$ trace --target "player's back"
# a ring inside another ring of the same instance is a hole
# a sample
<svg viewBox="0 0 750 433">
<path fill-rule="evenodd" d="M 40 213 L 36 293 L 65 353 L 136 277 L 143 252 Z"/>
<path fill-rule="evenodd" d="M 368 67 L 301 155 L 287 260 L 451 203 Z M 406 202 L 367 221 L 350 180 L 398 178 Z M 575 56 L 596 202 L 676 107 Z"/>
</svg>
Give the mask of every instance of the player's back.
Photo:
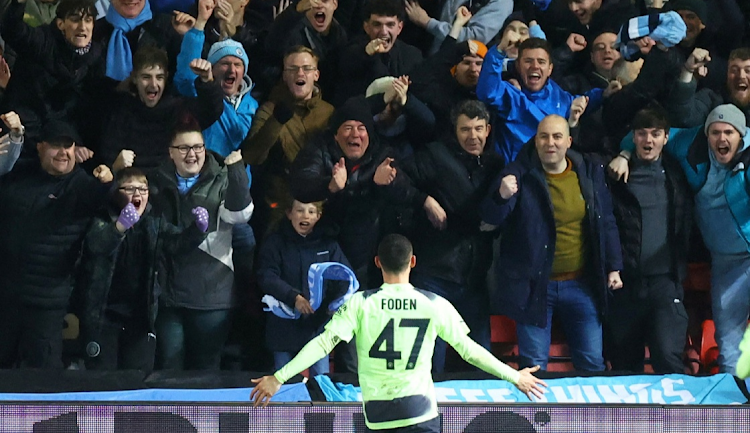
<svg viewBox="0 0 750 433">
<path fill-rule="evenodd" d="M 414 288 L 406 284 L 385 284 L 380 288 L 357 293 L 347 304 L 347 313 L 355 324 L 359 377 L 368 425 L 383 428 L 391 428 L 423 422 L 437 416 L 437 408 L 431 373 L 433 351 L 436 337 L 440 336 L 447 341 L 453 341 L 452 335 L 468 334 L 468 329 L 460 316 L 448 301 L 432 293 Z"/>
</svg>

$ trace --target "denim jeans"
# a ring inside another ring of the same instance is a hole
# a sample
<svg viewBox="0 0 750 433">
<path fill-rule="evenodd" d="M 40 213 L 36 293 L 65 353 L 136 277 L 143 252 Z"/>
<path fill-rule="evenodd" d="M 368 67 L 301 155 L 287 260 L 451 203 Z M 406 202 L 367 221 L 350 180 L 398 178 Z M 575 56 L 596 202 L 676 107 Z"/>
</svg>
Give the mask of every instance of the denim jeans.
<svg viewBox="0 0 750 433">
<path fill-rule="evenodd" d="M 221 353 L 229 332 L 229 310 L 198 310 L 185 308 L 161 307 L 156 321 L 157 341 L 157 369 L 188 370 L 216 370 L 220 368 Z"/>
<path fill-rule="evenodd" d="M 309 376 L 312 377 L 329 373 L 330 369 L 329 356 L 325 356 L 325 357 L 317 361 L 311 366 L 309 368 Z M 291 361 L 293 357 L 297 355 L 297 353 L 291 352 L 273 352 L 274 358 L 274 366 L 275 370 L 279 370 L 284 366 Z"/>
<path fill-rule="evenodd" d="M 750 256 L 746 255 L 736 256 L 725 256 L 714 254 L 712 258 L 711 282 L 712 313 L 716 329 L 715 338 L 718 344 L 719 350 L 718 364 L 721 372 L 734 374 L 740 354 L 739 346 L 746 328 L 750 310 Z"/>
<path fill-rule="evenodd" d="M 490 335 L 489 302 L 487 290 L 483 288 L 471 288 L 439 278 L 418 274 L 413 274 L 411 281 L 416 288 L 432 292 L 448 300 L 457 310 L 470 330 L 469 336 L 475 341 L 486 349 L 490 350 Z M 447 343 L 438 337 L 436 341 L 433 357 L 433 373 L 444 373 Z"/>
<path fill-rule="evenodd" d="M 604 371 L 602 326 L 597 307 L 590 290 L 582 280 L 551 281 L 547 284 L 547 325 L 543 328 L 527 324 L 517 323 L 517 333 L 520 359 L 519 363 L 521 368 L 540 365 L 542 369 L 546 370 L 548 362 L 551 339 L 552 316 L 559 318 L 565 333 L 573 364 L 576 370 L 585 371 Z"/>
</svg>

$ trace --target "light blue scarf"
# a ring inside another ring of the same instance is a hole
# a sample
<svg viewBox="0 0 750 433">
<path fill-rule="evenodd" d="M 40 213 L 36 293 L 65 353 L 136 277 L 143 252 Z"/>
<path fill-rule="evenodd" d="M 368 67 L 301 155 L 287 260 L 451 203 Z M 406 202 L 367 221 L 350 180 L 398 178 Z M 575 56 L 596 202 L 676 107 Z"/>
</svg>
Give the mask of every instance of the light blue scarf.
<svg viewBox="0 0 750 433">
<path fill-rule="evenodd" d="M 131 19 L 127 19 L 123 17 L 116 12 L 114 7 L 109 7 L 106 14 L 106 20 L 115 28 L 109 40 L 106 64 L 106 76 L 119 81 L 126 79 L 130 74 L 132 70 L 132 52 L 128 41 L 125 35 L 147 21 L 151 20 L 152 16 L 150 5 L 148 0 L 146 0 L 144 10 L 135 18 Z"/>
<path fill-rule="evenodd" d="M 349 287 L 346 293 L 342 296 L 332 301 L 328 307 L 329 311 L 336 311 L 345 302 L 358 290 L 360 285 L 353 271 L 345 265 L 335 262 L 325 262 L 321 263 L 315 263 L 311 265 L 308 271 L 308 282 L 310 294 L 309 302 L 313 310 L 317 310 L 321 305 L 324 295 L 323 290 L 324 280 L 336 280 L 349 281 Z M 263 310 L 270 312 L 279 317 L 285 319 L 297 319 L 301 316 L 299 312 L 274 298 L 273 296 L 265 295 L 261 301 L 269 306 Z"/>
</svg>

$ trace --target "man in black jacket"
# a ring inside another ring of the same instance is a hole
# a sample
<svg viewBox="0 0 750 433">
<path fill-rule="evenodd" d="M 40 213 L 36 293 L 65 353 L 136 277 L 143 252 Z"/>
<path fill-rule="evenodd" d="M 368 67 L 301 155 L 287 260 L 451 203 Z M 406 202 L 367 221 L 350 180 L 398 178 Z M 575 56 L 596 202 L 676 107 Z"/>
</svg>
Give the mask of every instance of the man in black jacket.
<svg viewBox="0 0 750 433">
<path fill-rule="evenodd" d="M 338 241 L 345 255 L 348 259 L 362 287 L 372 286 L 374 281 L 368 281 L 368 276 L 379 238 L 382 219 L 382 208 L 385 201 L 384 186 L 392 182 L 396 175 L 396 169 L 390 165 L 392 161 L 391 149 L 382 146 L 375 138 L 372 113 L 364 97 L 357 97 L 349 100 L 333 114 L 329 125 L 330 129 L 320 135 L 300 151 L 291 168 L 290 175 L 290 190 L 293 197 L 301 202 L 326 201 L 321 225 L 331 224 L 339 228 Z M 351 372 L 356 372 L 356 364 L 346 359 L 346 368 Z"/>
<path fill-rule="evenodd" d="M 37 142 L 43 125 L 51 118 L 73 122 L 77 121 L 77 106 L 86 83 L 91 76 L 100 75 L 103 70 L 102 51 L 104 47 L 92 39 L 96 10 L 93 0 L 64 0 L 57 6 L 55 22 L 34 28 L 23 22 L 25 0 L 12 2 L 0 25 L 0 32 L 7 43 L 17 54 L 13 72 L 3 99 L 3 106 L 18 113 L 26 128 L 26 149 L 33 160 Z M 81 142 L 77 148 L 80 153 Z"/>
<path fill-rule="evenodd" d="M 691 224 L 692 202 L 684 173 L 678 162 L 661 151 L 668 140 L 669 126 L 665 113 L 652 109 L 645 109 L 638 112 L 632 123 L 636 151 L 629 162 L 630 173 L 626 184 L 624 179 L 610 183 L 616 220 L 620 235 L 623 254 L 623 289 L 615 292 L 607 322 L 608 346 L 607 354 L 614 370 L 643 371 L 644 345 L 649 346 L 651 363 L 656 373 L 683 373 L 682 355 L 688 323 L 687 314 L 683 305 L 683 291 L 681 283 L 685 276 Z"/>
<path fill-rule="evenodd" d="M 104 201 L 113 175 L 107 167 L 99 166 L 94 172 L 99 182 L 76 166 L 74 154 L 76 141 L 75 134 L 68 125 L 53 120 L 43 128 L 41 140 L 37 145 L 38 160 L 19 161 L 9 173 L 0 177 L 0 199 L 3 205 L 0 211 L 0 257 L 4 257 L 0 264 L 0 368 L 22 367 L 31 368 L 61 368 L 62 340 L 62 325 L 72 290 L 76 264 L 86 229 L 96 210 Z"/>
<path fill-rule="evenodd" d="M 337 89 L 336 102 L 341 103 L 354 96 L 364 93 L 370 83 L 379 77 L 408 75 L 414 67 L 422 61 L 422 51 L 397 39 L 403 28 L 404 8 L 402 0 L 371 0 L 365 6 L 363 27 L 366 35 L 354 39 L 352 43 L 344 50 L 340 58 L 338 68 L 340 81 Z"/>
<path fill-rule="evenodd" d="M 425 211 L 415 221 L 412 236 L 419 264 L 412 275 L 412 281 L 415 285 L 438 294 L 452 302 L 471 330 L 470 337 L 488 349 L 490 345 L 489 302 L 485 277 L 491 263 L 493 233 L 480 231 L 479 205 L 495 175 L 502 168 L 502 158 L 485 148 L 490 131 L 489 112 L 483 103 L 475 100 L 467 100 L 458 105 L 453 112 L 454 137 L 445 141 L 431 143 L 412 157 L 404 161 L 393 188 L 403 188 L 408 204 Z M 433 358 L 433 372 L 442 372 L 445 364 L 445 342 L 438 340 Z"/>
<path fill-rule="evenodd" d="M 111 165 L 115 172 L 124 167 L 119 156 L 123 149 L 132 151 L 130 157 L 135 158 L 135 166 L 149 173 L 168 159 L 171 130 L 187 114 L 195 118 L 202 129 L 206 129 L 219 119 L 224 109 L 224 94 L 221 88 L 213 79 L 211 63 L 203 59 L 192 59 L 190 69 L 198 76 L 195 80 L 196 98 L 173 96 L 167 91 L 168 59 L 165 51 L 149 46 L 139 50 L 134 57 L 134 70 L 129 79 L 114 91 L 110 88 L 92 88 L 92 106 L 89 113 L 89 127 L 86 131 L 89 142 L 97 144 L 90 156 L 101 164 Z"/>
</svg>

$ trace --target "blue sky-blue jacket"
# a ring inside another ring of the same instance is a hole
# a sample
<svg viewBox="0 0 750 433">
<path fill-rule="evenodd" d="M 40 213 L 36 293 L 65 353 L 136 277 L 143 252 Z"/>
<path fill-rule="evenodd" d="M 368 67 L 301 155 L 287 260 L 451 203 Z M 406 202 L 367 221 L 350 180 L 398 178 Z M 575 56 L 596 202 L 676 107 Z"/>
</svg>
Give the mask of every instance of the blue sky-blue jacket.
<svg viewBox="0 0 750 433">
<path fill-rule="evenodd" d="M 497 116 L 494 123 L 495 141 L 495 148 L 506 162 L 514 161 L 521 148 L 535 135 L 539 122 L 548 115 L 557 114 L 567 119 L 572 102 L 577 97 L 565 91 L 550 78 L 540 91 L 519 90 L 507 81 L 502 80 L 503 65 L 507 55 L 494 46 L 488 50 L 481 70 L 476 90 L 478 99 L 488 105 L 491 111 Z M 603 97 L 603 89 L 593 89 L 583 95 L 590 97 L 587 111 L 595 111 L 601 105 Z"/>
<path fill-rule="evenodd" d="M 258 102 L 249 94 L 254 85 L 245 71 L 244 82 L 240 90 L 241 98 L 238 104 L 233 104 L 225 96 L 224 101 L 224 109 L 219 120 L 203 131 L 206 147 L 225 157 L 233 151 L 239 149 L 250 130 L 253 118 L 259 106 Z M 183 96 L 196 96 L 194 81 L 197 75 L 192 72 L 189 65 L 193 59 L 202 58 L 202 51 L 205 39 L 205 32 L 194 29 L 190 29 L 184 36 L 181 47 L 180 53 L 177 58 L 177 69 L 174 80 L 177 89 Z M 247 173 L 250 177 L 249 167 Z"/>
<path fill-rule="evenodd" d="M 677 159 L 685 172 L 687 180 L 692 190 L 696 193 L 701 190 L 706 183 L 711 163 L 709 154 L 710 150 L 707 138 L 702 126 L 685 129 L 677 128 L 670 128 L 669 139 L 665 146 L 665 151 Z M 738 155 L 730 166 L 729 174 L 724 181 L 724 193 L 738 232 L 743 238 L 747 244 L 748 253 L 750 250 L 750 149 L 750 134 L 747 134 L 741 143 Z M 632 140 L 632 132 L 621 141 L 621 149 L 633 152 L 635 147 Z"/>
</svg>

